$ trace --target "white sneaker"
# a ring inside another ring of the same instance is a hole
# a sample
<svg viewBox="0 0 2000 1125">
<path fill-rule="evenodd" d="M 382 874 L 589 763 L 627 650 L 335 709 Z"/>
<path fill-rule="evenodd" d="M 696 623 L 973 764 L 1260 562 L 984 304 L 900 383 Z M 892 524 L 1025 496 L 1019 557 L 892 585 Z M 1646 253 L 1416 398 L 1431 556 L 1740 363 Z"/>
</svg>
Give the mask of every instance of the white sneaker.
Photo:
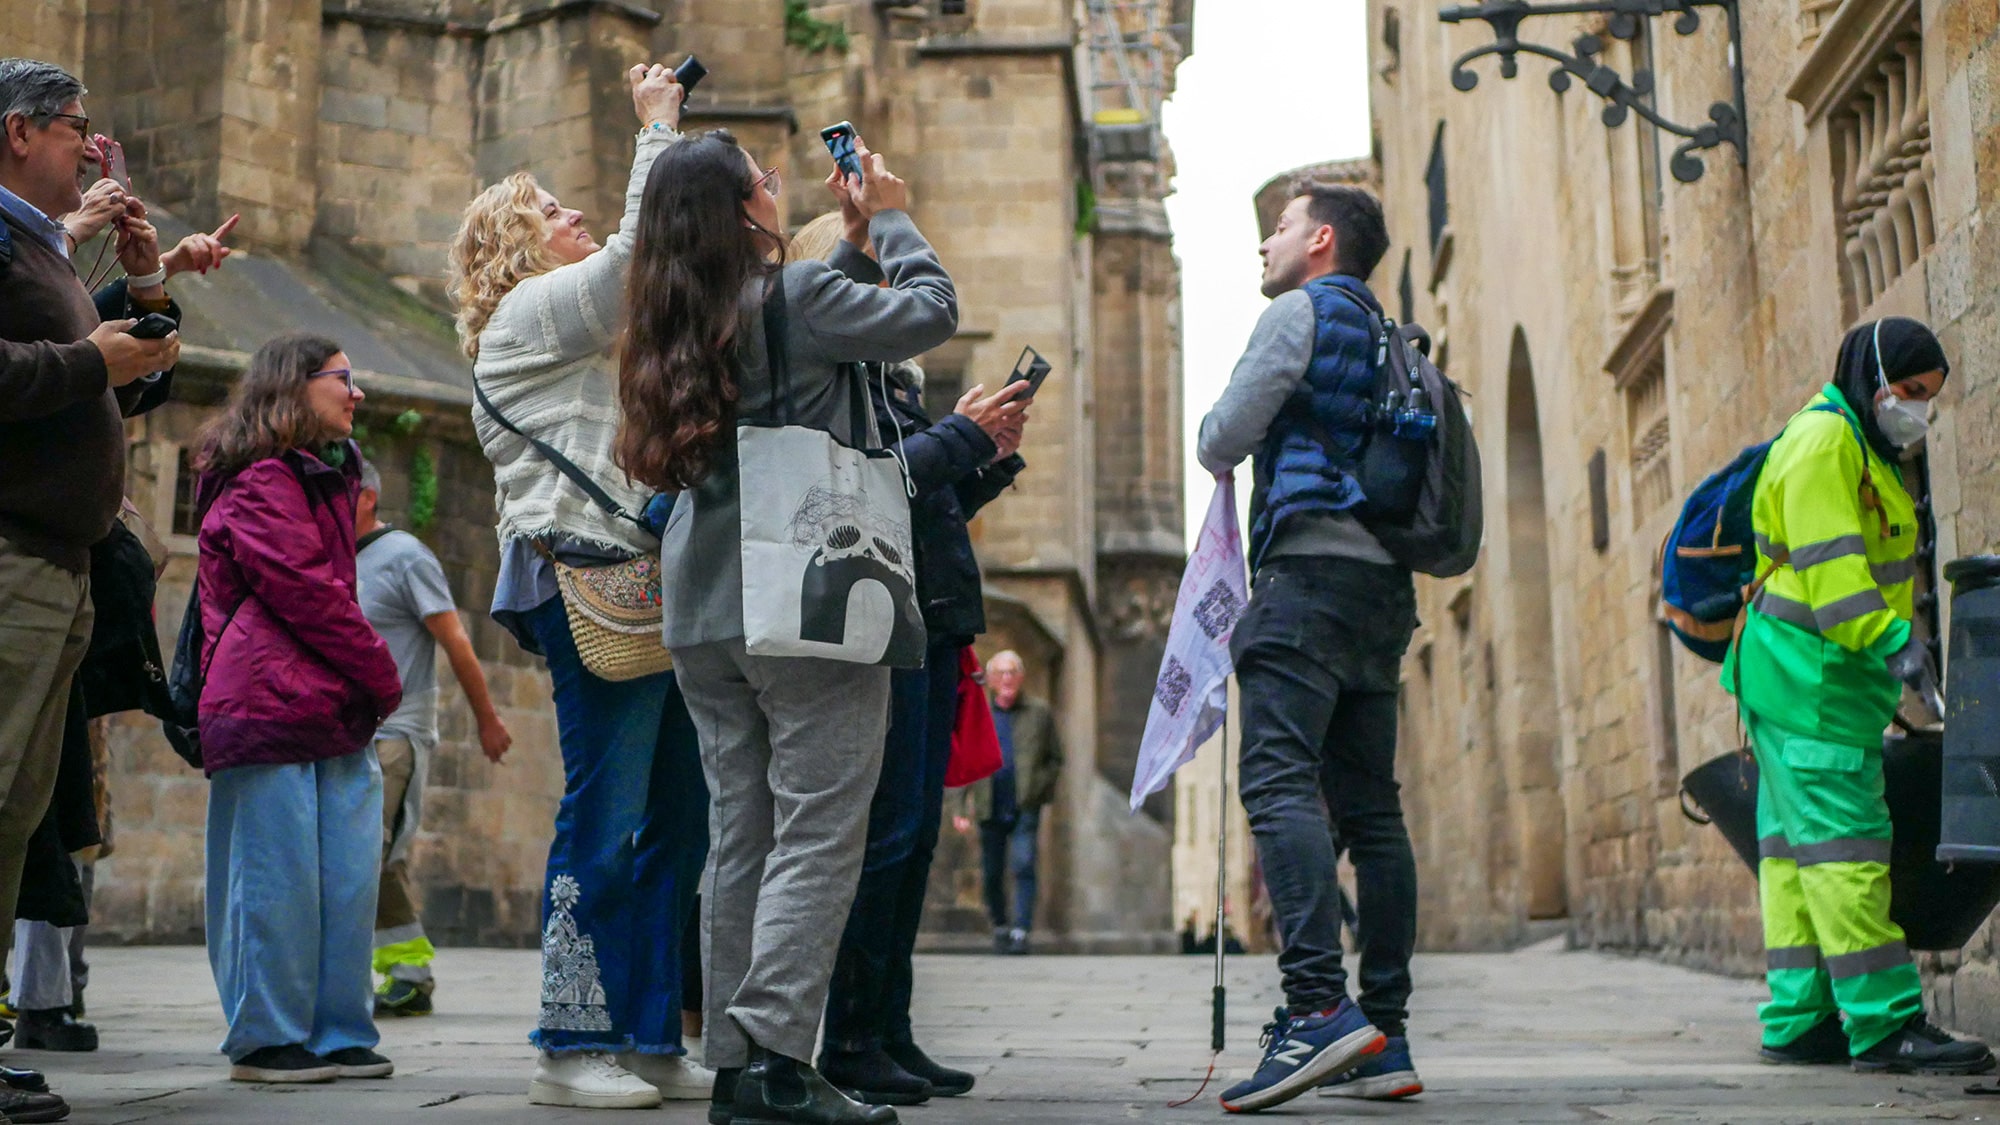
<svg viewBox="0 0 2000 1125">
<path fill-rule="evenodd" d="M 670 1100 L 696 1100 L 710 1098 L 716 1078 L 715 1072 L 683 1056 L 629 1052 L 618 1055 L 618 1063 L 657 1089 L 662 1098 Z"/>
<path fill-rule="evenodd" d="M 591 1052 L 554 1055 L 543 1051 L 538 1057 L 535 1074 L 530 1084 L 529 1101 L 533 1104 L 602 1109 L 635 1108 L 654 1108 L 661 1104 L 662 1096 L 659 1090 L 620 1065 L 610 1052 Z"/>
</svg>

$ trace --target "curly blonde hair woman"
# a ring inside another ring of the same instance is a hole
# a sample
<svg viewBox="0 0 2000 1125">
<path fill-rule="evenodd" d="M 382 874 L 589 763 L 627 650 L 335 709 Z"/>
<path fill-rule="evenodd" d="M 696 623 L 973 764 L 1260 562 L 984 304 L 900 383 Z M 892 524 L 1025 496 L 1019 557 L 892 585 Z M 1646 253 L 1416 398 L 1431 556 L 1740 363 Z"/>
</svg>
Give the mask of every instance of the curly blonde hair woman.
<svg viewBox="0 0 2000 1125">
<path fill-rule="evenodd" d="M 550 559 L 585 567 L 656 554 L 659 539 L 635 521 L 608 512 L 537 450 L 524 434 L 559 452 L 627 513 L 642 512 L 653 495 L 614 466 L 611 449 L 621 420 L 610 351 L 617 339 L 640 200 L 655 159 L 675 145 L 683 91 L 664 66 L 631 68 L 632 96 L 641 124 L 620 228 L 599 247 L 579 211 L 565 206 L 524 172 L 483 191 L 469 206 L 451 247 L 449 277 L 463 350 L 474 359 L 475 427 L 495 474 L 501 561 L 491 612 L 530 651 L 547 656 L 565 776 L 546 873 L 540 1018 L 530 1040 L 541 1050 L 529 1094 L 532 1103 L 592 1108 L 636 1108 L 709 1095 L 714 1074 L 684 1058 L 681 1017 L 681 942 L 707 848 L 707 802 L 694 731 L 671 672 L 622 682 L 604 681 L 582 666 Z"/>
<path fill-rule="evenodd" d="M 461 226 L 448 251 L 447 290 L 458 309 L 456 322 L 461 348 L 469 358 L 478 359 L 480 336 L 501 300 L 525 279 L 547 273 L 568 262 L 549 245 L 555 228 L 543 202 L 554 203 L 554 197 L 545 192 L 531 173 L 517 172 L 481 192 L 466 208 Z"/>
</svg>

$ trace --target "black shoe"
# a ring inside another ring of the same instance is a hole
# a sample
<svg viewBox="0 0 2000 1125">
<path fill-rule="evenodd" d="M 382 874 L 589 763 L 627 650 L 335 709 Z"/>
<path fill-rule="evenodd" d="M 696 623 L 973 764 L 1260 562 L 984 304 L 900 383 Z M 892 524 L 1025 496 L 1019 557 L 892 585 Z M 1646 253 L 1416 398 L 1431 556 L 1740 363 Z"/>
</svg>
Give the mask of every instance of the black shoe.
<svg viewBox="0 0 2000 1125">
<path fill-rule="evenodd" d="M 431 992 L 412 982 L 392 979 L 374 993 L 374 1014 L 379 1017 L 385 1015 L 402 1017 L 423 1016 L 432 1014 L 434 1010 Z"/>
<path fill-rule="evenodd" d="M 1030 951 L 1028 931 L 1021 929 L 1014 929 L 1009 935 L 1008 947 L 1005 952 L 1009 955 L 1020 956 L 1028 955 Z"/>
<path fill-rule="evenodd" d="M 33 1093 L 47 1093 L 49 1089 L 44 1075 L 38 1071 L 0 1066 L 0 1086 Z"/>
<path fill-rule="evenodd" d="M 896 1112 L 887 1106 L 865 1106 L 845 1096 L 806 1062 L 753 1047 L 752 1060 L 739 1077 L 732 1112 L 732 1125 L 898 1125 Z"/>
<path fill-rule="evenodd" d="M 1849 1042 L 1838 1015 L 1828 1017 L 1789 1043 L 1777 1047 L 1763 1046 L 1760 1050 L 1760 1057 L 1764 1062 L 1776 1065 L 1822 1065 L 1845 1064 L 1850 1060 Z"/>
<path fill-rule="evenodd" d="M 1986 1045 L 1975 1040 L 1957 1040 L 1931 1024 L 1920 1012 L 1901 1029 L 1853 1058 L 1853 1068 L 1858 1071 L 1929 1075 L 1979 1075 L 1995 1068 L 1995 1058 Z"/>
<path fill-rule="evenodd" d="M 338 1078 L 385 1078 L 393 1075 L 394 1065 L 389 1059 L 367 1048 L 357 1046 L 333 1051 L 321 1057 L 338 1067 Z"/>
<path fill-rule="evenodd" d="M 884 1049 L 888 1056 L 907 1072 L 928 1082 L 931 1086 L 935 1096 L 944 1097 L 958 1096 L 971 1092 L 976 1078 L 970 1073 L 942 1066 L 931 1059 L 913 1043 L 887 1044 Z"/>
<path fill-rule="evenodd" d="M 92 1024 L 76 1020 L 71 1016 L 68 1007 L 51 1009 L 21 1010 L 17 1026 L 17 1048 L 69 1052 L 86 1052 L 98 1050 L 99 1041 L 97 1029 Z"/>
<path fill-rule="evenodd" d="M 922 1104 L 935 1094 L 931 1084 L 923 1078 L 910 1073 L 881 1049 L 862 1052 L 847 1052 L 828 1049 L 820 1056 L 819 1069 L 824 1078 L 850 1097 L 863 1104 L 905 1106 Z"/>
<path fill-rule="evenodd" d="M 306 1050 L 300 1043 L 260 1048 L 232 1064 L 230 1074 L 231 1080 L 266 1083 L 310 1083 L 331 1082 L 340 1075 L 340 1065 Z"/>
<path fill-rule="evenodd" d="M 994 954 L 1004 955 L 1009 953 L 1011 948 L 1011 939 L 1009 931 L 1003 926 L 993 931 Z"/>
<path fill-rule="evenodd" d="M 35 1125 L 66 1120 L 70 1113 L 70 1107 L 60 1096 L 46 1092 L 33 1092 L 0 1087 L 0 1119 L 14 1125 Z"/>
<path fill-rule="evenodd" d="M 736 1092 L 743 1067 L 730 1067 L 715 1069 L 715 1079 L 707 1119 L 710 1125 L 733 1125 L 733 1110 Z"/>
</svg>

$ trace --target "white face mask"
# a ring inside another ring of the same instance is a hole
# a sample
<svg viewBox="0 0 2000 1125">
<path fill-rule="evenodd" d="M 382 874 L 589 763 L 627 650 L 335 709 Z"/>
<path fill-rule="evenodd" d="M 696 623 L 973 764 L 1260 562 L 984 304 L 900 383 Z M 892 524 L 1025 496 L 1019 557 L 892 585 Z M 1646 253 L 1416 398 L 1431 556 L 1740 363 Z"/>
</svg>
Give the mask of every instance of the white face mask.
<svg viewBox="0 0 2000 1125">
<path fill-rule="evenodd" d="M 1880 350 L 1880 320 L 1874 327 L 1874 345 L 1878 363 L 1879 392 L 1875 407 L 1875 420 L 1883 435 L 1899 449 L 1907 449 L 1923 441 L 1927 434 L 1929 423 L 1929 407 L 1927 403 L 1919 403 L 1899 398 L 1890 388 Z"/>
</svg>

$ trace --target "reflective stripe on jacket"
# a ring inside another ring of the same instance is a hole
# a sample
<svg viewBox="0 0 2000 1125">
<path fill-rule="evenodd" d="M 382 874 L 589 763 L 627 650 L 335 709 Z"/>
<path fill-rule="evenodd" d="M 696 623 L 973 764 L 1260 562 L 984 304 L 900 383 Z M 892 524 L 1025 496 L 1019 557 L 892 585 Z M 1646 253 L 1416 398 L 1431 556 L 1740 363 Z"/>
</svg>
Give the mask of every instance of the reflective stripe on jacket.
<svg viewBox="0 0 2000 1125">
<path fill-rule="evenodd" d="M 1787 729 L 1852 745 L 1874 744 L 1893 717 L 1901 688 L 1884 663 L 1909 638 L 1918 529 L 1914 503 L 1902 484 L 1898 469 L 1867 449 L 1841 395 L 1830 386 L 1791 421 L 1772 448 L 1757 483 L 1752 509 L 1760 575 L 1770 574 L 1748 612 L 1743 636 L 1724 673 L 1724 685 L 1738 686 L 1742 705 Z M 1840 415 L 1811 409 L 1824 401 L 1839 407 Z"/>
</svg>

